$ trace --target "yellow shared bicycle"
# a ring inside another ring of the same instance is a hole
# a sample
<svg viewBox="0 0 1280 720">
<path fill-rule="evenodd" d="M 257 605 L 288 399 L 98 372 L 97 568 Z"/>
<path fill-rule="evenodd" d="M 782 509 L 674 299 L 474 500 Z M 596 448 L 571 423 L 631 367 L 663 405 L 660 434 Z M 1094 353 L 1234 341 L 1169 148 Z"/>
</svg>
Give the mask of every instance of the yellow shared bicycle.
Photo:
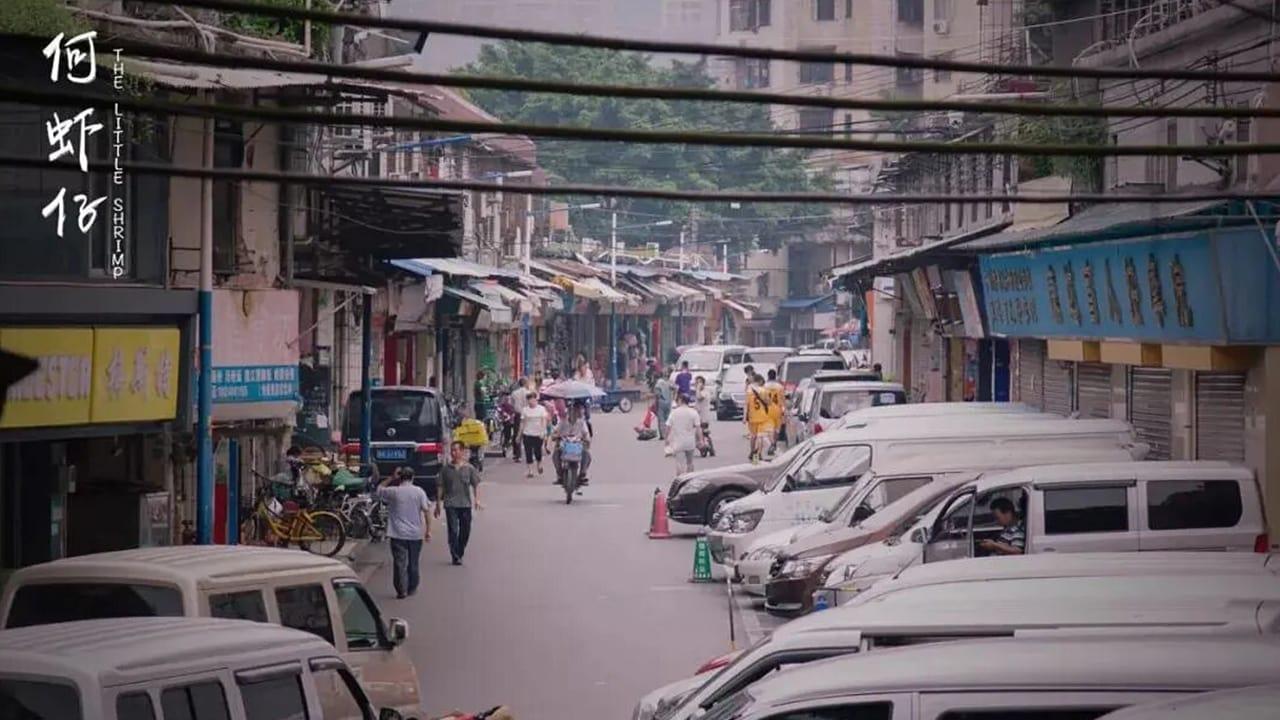
<svg viewBox="0 0 1280 720">
<path fill-rule="evenodd" d="M 328 557 L 336 555 L 345 544 L 345 526 L 340 516 L 330 511 L 304 509 L 294 500 L 277 500 L 269 481 L 260 487 L 255 498 L 254 509 L 240 524 L 241 543 L 285 547 L 294 545 L 306 551 Z"/>
</svg>

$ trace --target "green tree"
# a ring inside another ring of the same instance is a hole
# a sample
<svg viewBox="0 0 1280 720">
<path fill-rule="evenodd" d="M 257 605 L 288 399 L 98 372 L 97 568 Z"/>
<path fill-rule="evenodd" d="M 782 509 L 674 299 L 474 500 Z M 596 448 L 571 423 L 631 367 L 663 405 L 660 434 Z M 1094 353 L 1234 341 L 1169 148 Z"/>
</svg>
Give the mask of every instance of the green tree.
<svg viewBox="0 0 1280 720">
<path fill-rule="evenodd" d="M 805 153 L 772 148 L 738 147 L 731 148 L 680 144 L 662 145 L 606 144 L 575 141 L 539 140 L 539 164 L 564 182 L 670 189 L 816 192 L 830 188 L 829 178 L 806 167 Z M 552 125 L 649 130 L 724 130 L 742 132 L 773 132 L 768 106 L 735 103 L 672 101 L 476 90 L 469 94 L 482 108 L 504 121 Z M 477 61 L 456 71 L 461 73 L 574 82 L 648 86 L 711 88 L 714 84 L 702 62 L 657 65 L 646 55 L 588 48 L 570 48 L 524 43 L 505 42 L 484 46 Z M 790 204 L 698 204 L 699 240 L 730 239 L 772 247 L 804 230 L 824 224 L 825 206 Z M 650 239 L 672 245 L 693 209 L 688 203 L 620 198 L 616 209 L 668 218 L 676 224 L 642 231 Z M 608 237 L 606 213 L 597 213 L 574 225 L 595 238 Z M 660 218 L 620 219 L 626 225 Z"/>
</svg>

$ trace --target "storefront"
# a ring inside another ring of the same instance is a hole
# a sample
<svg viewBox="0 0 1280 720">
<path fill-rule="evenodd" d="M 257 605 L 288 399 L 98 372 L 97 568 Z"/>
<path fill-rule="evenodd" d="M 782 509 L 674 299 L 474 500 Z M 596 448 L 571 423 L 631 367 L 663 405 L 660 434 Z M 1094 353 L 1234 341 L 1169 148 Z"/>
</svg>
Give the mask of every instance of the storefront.
<svg viewBox="0 0 1280 720">
<path fill-rule="evenodd" d="M 1127 419 L 1150 449 L 1149 459 L 1224 459 L 1247 464 L 1259 473 L 1272 508 L 1280 502 L 1280 457 L 1275 457 L 1266 421 L 1267 409 L 1280 407 L 1280 383 L 1269 369 L 1280 361 L 1280 315 L 1270 311 L 1272 298 L 1280 296 L 1280 277 L 1265 245 L 1275 238 L 1253 226 L 1140 237 L 995 254 L 980 257 L 985 306 L 993 333 L 1016 339 L 1019 399 L 1052 412 Z"/>
<path fill-rule="evenodd" d="M 194 293 L 140 289 L 59 288 L 61 297 L 44 296 L 42 305 L 39 291 L 27 296 L 23 305 L 4 304 L 5 309 L 30 308 L 28 316 L 0 321 L 0 348 L 39 360 L 39 369 L 10 389 L 0 429 L 0 567 L 14 568 L 67 556 L 150 545 L 168 545 L 179 539 L 179 526 L 174 520 L 174 466 L 168 460 L 191 451 L 173 432 L 187 397 L 191 365 L 183 360 L 190 355 Z M 95 316 L 71 316 L 58 311 L 70 307 L 95 307 Z"/>
</svg>

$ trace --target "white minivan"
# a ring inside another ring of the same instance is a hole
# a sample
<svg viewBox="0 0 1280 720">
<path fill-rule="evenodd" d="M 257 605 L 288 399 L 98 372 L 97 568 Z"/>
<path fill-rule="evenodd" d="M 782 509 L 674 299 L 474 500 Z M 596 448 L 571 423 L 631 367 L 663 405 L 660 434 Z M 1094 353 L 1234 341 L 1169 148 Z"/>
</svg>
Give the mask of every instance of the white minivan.
<svg viewBox="0 0 1280 720">
<path fill-rule="evenodd" d="M 81 621 L 0 631 L 0 717 L 36 720 L 144 720 L 198 718 L 225 720 L 254 720 L 258 718 L 323 718 L 327 720 L 391 720 L 404 717 L 391 708 L 375 708 L 352 671 L 331 646 L 310 633 L 245 621 L 202 618 L 138 617 Z"/>
<path fill-rule="evenodd" d="M 718 563 L 737 561 L 745 550 L 762 535 L 812 521 L 869 471 L 923 453 L 945 452 L 949 447 L 966 454 L 989 452 L 1016 453 L 1022 448 L 1050 446 L 1058 451 L 1112 449 L 1125 456 L 1112 459 L 1143 459 L 1147 447 L 1136 442 L 1130 425 L 1116 420 L 1053 420 L 1029 422 L 1005 415 L 984 416 L 978 421 L 967 415 L 921 419 L 908 417 L 869 420 L 814 438 L 809 453 L 798 457 L 784 472 L 764 483 L 759 490 L 723 507 L 709 536 L 711 553 Z"/>
<path fill-rule="evenodd" d="M 987 476 L 956 491 L 946 502 L 930 532 L 923 556 L 926 563 L 982 555 L 981 540 L 994 538 L 1004 530 L 995 521 L 990 504 L 1003 497 L 1016 509 L 1025 533 L 1025 553 L 1190 550 L 1267 552 L 1269 545 L 1260 489 L 1251 469 L 1217 461 L 1165 461 L 1159 462 L 1082 464 L 1030 467 Z"/>
<path fill-rule="evenodd" d="M 9 578 L 0 597 L 0 624 L 5 630 L 82 620 L 148 616 L 178 616 L 246 620 L 281 625 L 310 633 L 326 641 L 364 681 L 375 704 L 409 714 L 421 713 L 421 691 L 417 667 L 404 644 L 409 628 L 404 620 L 384 616 L 350 565 L 298 550 L 242 546 L 176 546 L 126 550 L 71 557 L 23 568 Z"/>
<path fill-rule="evenodd" d="M 712 387 L 721 371 L 729 365 L 742 363 L 747 347 L 740 345 L 700 345 L 687 348 L 680 355 L 675 365 L 675 370 L 669 378 L 673 383 L 683 364 L 687 362 L 694 378 L 703 377 L 708 388 Z"/>
</svg>

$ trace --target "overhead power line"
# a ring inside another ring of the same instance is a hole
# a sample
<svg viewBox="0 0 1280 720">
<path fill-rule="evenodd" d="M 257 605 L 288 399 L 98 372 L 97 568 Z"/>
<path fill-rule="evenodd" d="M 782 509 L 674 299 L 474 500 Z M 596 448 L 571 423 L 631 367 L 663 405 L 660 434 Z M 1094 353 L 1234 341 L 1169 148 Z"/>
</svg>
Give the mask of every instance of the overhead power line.
<svg viewBox="0 0 1280 720">
<path fill-rule="evenodd" d="M 346 177 L 304 173 L 228 168 L 207 168 L 136 162 L 109 162 L 90 160 L 87 166 L 92 173 L 110 173 L 118 170 L 145 175 L 223 180 L 236 180 L 325 187 L 343 186 L 405 188 L 450 192 L 473 191 L 549 196 L 627 197 L 713 203 L 807 203 L 863 206 L 890 204 L 1004 203 L 1056 204 L 1073 202 L 1102 203 L 1131 202 L 1167 203 L 1223 201 L 1278 201 L 1280 195 L 1273 193 L 1215 191 L 1189 194 L 1127 195 L 1113 193 L 1071 194 L 908 194 L 850 195 L 835 193 L 792 193 L 784 192 L 676 190 L 579 184 L 568 184 L 557 186 L 514 185 L 472 180 L 416 180 L 375 177 Z M 36 170 L 54 169 L 79 172 L 77 162 L 50 161 L 45 157 L 0 155 L 0 166 Z"/>
<path fill-rule="evenodd" d="M 589 83 L 572 83 L 519 78 L 411 72 L 309 61 L 284 60 L 264 57 L 246 57 L 150 43 L 118 40 L 111 43 L 112 49 L 119 48 L 129 57 L 176 60 L 218 67 L 255 69 L 323 75 L 413 86 L 436 86 L 500 91 L 666 100 L 726 102 L 840 109 L 876 112 L 965 112 L 1037 116 L 1246 118 L 1257 117 L 1280 117 L 1280 108 L 1222 107 L 1189 107 L 1161 110 L 1140 105 L 1106 106 L 1019 102 L 966 102 L 946 100 L 888 100 L 797 95 L 784 93 L 671 87 L 647 87 Z M 33 40 L 38 38 L 28 35 L 0 34 L 0 40 Z"/>
<path fill-rule="evenodd" d="M 404 30 L 421 33 L 434 33 L 627 51 L 787 60 L 809 63 L 837 63 L 1001 75 L 1101 79 L 1146 79 L 1275 82 L 1280 76 L 1272 72 L 1236 72 L 1196 71 L 1166 68 L 1101 68 L 1000 64 L 861 53 L 828 52 L 652 40 L 639 40 L 448 22 L 374 17 L 320 10 L 266 5 L 240 0 L 184 0 L 176 4 L 170 0 L 140 0 L 147 3 L 162 5 L 178 4 L 209 9 L 358 27 Z"/>
<path fill-rule="evenodd" d="M 369 126 L 473 134 L 495 134 L 641 144 L 684 144 L 735 147 L 763 147 L 941 154 L 1105 157 L 1130 156 L 1220 157 L 1280 154 L 1280 143 L 1169 146 L 1165 145 L 1100 146 L 1073 144 L 1034 144 L 1007 142 L 889 141 L 752 133 L 641 130 L 553 126 L 523 123 L 487 122 L 306 111 L 263 107 L 246 107 L 222 104 L 184 103 L 42 89 L 0 83 L 0 96 L 11 102 L 45 105 L 94 105 L 98 107 L 117 107 L 138 112 L 217 118 L 233 117 L 268 122 L 345 126 Z"/>
</svg>

